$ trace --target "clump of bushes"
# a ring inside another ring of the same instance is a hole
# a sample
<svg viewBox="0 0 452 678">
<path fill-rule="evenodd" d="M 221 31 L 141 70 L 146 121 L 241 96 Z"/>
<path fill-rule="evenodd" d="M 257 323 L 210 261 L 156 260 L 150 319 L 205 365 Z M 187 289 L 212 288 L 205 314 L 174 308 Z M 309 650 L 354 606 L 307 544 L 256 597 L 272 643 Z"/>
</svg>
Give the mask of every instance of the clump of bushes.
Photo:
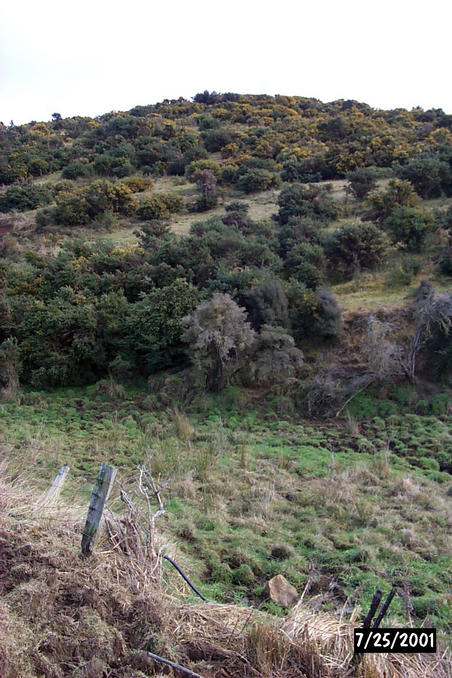
<svg viewBox="0 0 452 678">
<path fill-rule="evenodd" d="M 290 278 L 287 294 L 292 333 L 297 342 L 315 337 L 325 340 L 331 340 L 336 338 L 342 333 L 342 312 L 334 295 L 328 289 L 321 289 L 315 292 L 296 279 Z"/>
<path fill-rule="evenodd" d="M 137 218 L 143 221 L 149 221 L 167 218 L 172 213 L 180 211 L 183 207 L 183 199 L 175 193 L 161 193 L 147 197 L 141 201 L 139 206 L 136 210 L 136 214 Z"/>
<path fill-rule="evenodd" d="M 340 213 L 340 207 L 334 199 L 332 195 L 332 185 L 321 186 L 297 184 L 294 184 L 282 190 L 278 198 L 279 211 L 278 216 L 280 224 L 287 224 L 291 217 L 304 217 L 313 218 L 325 221 L 337 219 Z"/>
<path fill-rule="evenodd" d="M 448 247 L 443 250 L 439 256 L 438 264 L 440 272 L 444 275 L 452 276 L 452 247 Z"/>
<path fill-rule="evenodd" d="M 78 178 L 85 178 L 93 175 L 94 171 L 92 164 L 87 163 L 80 160 L 76 160 L 66 165 L 63 169 L 61 175 L 63 179 L 74 180 Z"/>
<path fill-rule="evenodd" d="M 0 212 L 9 212 L 14 210 L 23 211 L 32 210 L 50 203 L 53 199 L 53 193 L 49 186 L 33 184 L 26 184 L 21 186 L 12 186 L 7 189 L 5 193 L 0 199 Z"/>
<path fill-rule="evenodd" d="M 391 269 L 387 277 L 387 282 L 388 286 L 405 286 L 410 284 L 414 276 L 420 272 L 422 268 L 422 263 L 411 257 L 407 259 L 403 259 L 401 263 L 396 267 Z"/>
<path fill-rule="evenodd" d="M 109 211 L 115 214 L 130 215 L 136 210 L 136 203 L 131 190 L 121 182 L 112 182 L 104 180 L 96 180 L 88 185 L 70 190 L 58 192 L 55 197 L 56 204 L 54 208 L 38 213 L 36 220 L 38 227 L 42 228 L 52 223 L 69 226 L 86 225 L 91 223 L 102 214 Z"/>
<path fill-rule="evenodd" d="M 382 224 L 389 217 L 394 210 L 401 207 L 410 208 L 414 208 L 418 206 L 420 200 L 412 185 L 409 181 L 394 179 L 390 181 L 386 190 L 382 193 L 371 193 L 368 198 L 367 202 L 368 208 L 365 214 L 365 219 Z"/>
<path fill-rule="evenodd" d="M 326 242 L 326 252 L 329 266 L 332 271 L 337 272 L 344 278 L 351 278 L 358 271 L 362 269 L 371 269 L 381 264 L 388 250 L 389 243 L 385 234 L 376 226 L 370 223 L 353 223 L 342 226 L 333 232 Z"/>
<path fill-rule="evenodd" d="M 377 177 L 377 173 L 374 167 L 362 167 L 347 173 L 346 176 L 349 182 L 346 190 L 353 195 L 356 200 L 361 201 L 366 198 L 369 193 L 375 189 Z"/>
<path fill-rule="evenodd" d="M 426 236 L 433 222 L 433 217 L 428 211 L 401 206 L 394 209 L 384 222 L 384 227 L 390 236 L 393 243 L 409 251 L 420 251 Z"/>
<path fill-rule="evenodd" d="M 240 174 L 239 174 L 236 182 L 238 189 L 246 193 L 251 193 L 266 190 L 277 186 L 279 182 L 278 176 L 265 169 L 257 168 L 251 168 Z"/>
<path fill-rule="evenodd" d="M 133 176 L 122 179 L 121 183 L 130 189 L 133 193 L 142 192 L 146 191 L 151 189 L 153 185 L 153 181 L 149 177 L 139 176 Z"/>
</svg>

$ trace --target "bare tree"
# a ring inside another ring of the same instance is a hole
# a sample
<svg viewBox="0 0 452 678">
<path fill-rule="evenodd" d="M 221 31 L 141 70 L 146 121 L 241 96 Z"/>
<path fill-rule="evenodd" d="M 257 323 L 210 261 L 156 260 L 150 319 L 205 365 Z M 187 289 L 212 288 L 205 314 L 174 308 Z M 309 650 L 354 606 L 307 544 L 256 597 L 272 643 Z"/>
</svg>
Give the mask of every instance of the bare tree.
<svg viewBox="0 0 452 678">
<path fill-rule="evenodd" d="M 367 367 L 367 375 L 370 383 L 391 380 L 403 374 L 405 369 L 403 357 L 403 347 L 393 341 L 394 332 L 394 326 L 389 322 L 383 322 L 379 320 L 372 314 L 368 320 L 367 330 L 363 339 L 361 353 L 366 361 Z"/>
<path fill-rule="evenodd" d="M 196 182 L 203 198 L 207 200 L 211 200 L 214 195 L 216 190 L 217 180 L 215 175 L 213 171 L 209 169 L 204 169 L 197 172 L 196 177 Z"/>
<path fill-rule="evenodd" d="M 147 510 L 148 537 L 147 544 L 148 550 L 151 560 L 155 560 L 157 557 L 157 553 L 155 547 L 155 522 L 157 518 L 165 513 L 165 511 L 160 494 L 160 491 L 156 483 L 153 478 L 144 467 L 140 468 L 139 487 L 140 492 L 145 498 Z M 159 505 L 157 511 L 153 514 L 151 503 L 151 493 Z"/>
<path fill-rule="evenodd" d="M 434 296 L 434 287 L 430 281 L 424 279 L 421 283 L 414 306 L 415 316 L 417 320 L 415 333 L 412 339 L 408 354 L 406 366 L 408 378 L 414 383 L 418 354 L 430 338 L 435 330 L 439 330 L 443 334 L 449 334 L 452 324 L 452 295 L 444 293 Z"/>
<path fill-rule="evenodd" d="M 365 363 L 365 372 L 356 382 L 355 389 L 336 413 L 336 418 L 354 398 L 373 384 L 392 381 L 406 372 L 406 367 L 403 354 L 403 348 L 393 340 L 395 328 L 390 322 L 382 322 L 372 315 L 368 319 L 367 328 L 362 341 L 361 355 Z"/>
</svg>

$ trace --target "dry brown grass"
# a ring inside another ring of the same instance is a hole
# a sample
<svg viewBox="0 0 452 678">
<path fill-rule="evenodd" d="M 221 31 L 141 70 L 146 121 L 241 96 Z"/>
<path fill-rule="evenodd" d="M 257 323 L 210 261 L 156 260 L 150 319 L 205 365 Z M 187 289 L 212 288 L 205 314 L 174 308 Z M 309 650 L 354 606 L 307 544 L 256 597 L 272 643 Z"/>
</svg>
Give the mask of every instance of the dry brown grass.
<svg viewBox="0 0 452 678">
<path fill-rule="evenodd" d="M 251 608 L 211 603 L 189 604 L 182 602 L 177 588 L 146 576 L 146 563 L 114 546 L 105 534 L 100 541 L 93 557 L 85 561 L 79 558 L 81 528 L 83 523 L 84 507 L 69 507 L 60 502 L 45 509 L 23 478 L 7 483 L 4 466 L 0 474 L 0 677 L 5 678 L 101 678 L 140 678 L 151 675 L 163 675 L 163 669 L 145 653 L 150 651 L 187 666 L 206 678 L 259 676 L 279 678 L 448 678 L 449 656 L 430 658 L 426 655 L 366 655 L 357 666 L 353 661 L 352 642 L 355 613 L 347 620 L 320 613 L 301 599 L 284 620 Z"/>
</svg>

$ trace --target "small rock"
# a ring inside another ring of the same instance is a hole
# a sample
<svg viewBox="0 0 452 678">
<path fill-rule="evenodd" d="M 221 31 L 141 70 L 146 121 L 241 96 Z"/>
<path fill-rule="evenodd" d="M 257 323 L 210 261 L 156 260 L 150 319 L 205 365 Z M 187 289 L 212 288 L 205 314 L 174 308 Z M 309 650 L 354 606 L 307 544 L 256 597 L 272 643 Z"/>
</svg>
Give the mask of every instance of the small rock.
<svg viewBox="0 0 452 678">
<path fill-rule="evenodd" d="M 298 600 L 298 595 L 297 591 L 287 580 L 283 575 L 277 575 L 266 583 L 265 594 L 274 602 L 279 604 L 284 607 L 288 608 L 294 605 Z"/>
</svg>

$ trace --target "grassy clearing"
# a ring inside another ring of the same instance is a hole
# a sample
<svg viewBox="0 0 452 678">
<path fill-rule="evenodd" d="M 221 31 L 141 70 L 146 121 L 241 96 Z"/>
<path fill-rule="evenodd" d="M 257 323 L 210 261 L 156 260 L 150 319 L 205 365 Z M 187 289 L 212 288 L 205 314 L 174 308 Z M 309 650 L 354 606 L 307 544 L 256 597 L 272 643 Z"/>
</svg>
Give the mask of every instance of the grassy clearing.
<svg viewBox="0 0 452 678">
<path fill-rule="evenodd" d="M 434 260 L 435 248 L 432 248 L 432 253 L 430 257 L 401 251 L 396 251 L 391 254 L 384 266 L 378 270 L 358 273 L 352 280 L 332 285 L 332 290 L 344 310 L 350 311 L 365 310 L 370 311 L 383 307 L 389 309 L 402 308 L 411 304 L 421 281 L 428 278 L 433 282 L 437 293 L 450 292 L 452 288 L 452 282 L 450 277 L 440 275 L 437 270 L 437 266 Z"/>
<path fill-rule="evenodd" d="M 263 598 L 264 581 L 277 574 L 284 574 L 300 593 L 306 587 L 318 610 L 351 612 L 356 605 L 365 610 L 377 586 L 387 590 L 393 580 L 408 587 L 416 625 L 425 619 L 445 630 L 452 621 L 447 593 L 450 586 L 451 556 L 450 474 L 439 471 L 439 463 L 452 456 L 451 416 L 446 413 L 446 403 L 436 402 L 437 414 L 407 416 L 401 412 L 411 398 L 399 392 L 376 407 L 372 397 L 355 402 L 354 427 L 349 420 L 336 425 L 294 419 L 285 421 L 271 409 L 258 413 L 244 403 L 245 395 L 233 388 L 220 396 L 206 399 L 202 408 L 186 414 L 173 410 L 147 410 L 147 394 L 129 389 L 122 400 L 110 400 L 93 388 L 64 390 L 54 394 L 26 393 L 20 403 L 5 404 L 0 411 L 1 450 L 10 461 L 11 473 L 20 474 L 32 467 L 35 482 L 45 490 L 62 463 L 68 463 L 72 469 L 64 495 L 77 503 L 86 502 L 101 460 L 119 467 L 119 477 L 128 489 L 134 487 L 137 467 L 146 461 L 162 485 L 167 512 L 158 526 L 163 543 L 171 545 L 172 553 L 188 566 L 194 580 L 208 596 L 222 603 L 253 604 L 261 609 L 283 613 Z M 407 623 L 406 605 L 399 596 L 393 603 L 388 623 Z M 120 499 L 114 493 L 111 506 L 121 511 Z M 391 402 L 398 414 L 383 413 Z"/>
<path fill-rule="evenodd" d="M 412 304 L 417 289 L 421 281 L 425 276 L 419 275 L 412 279 L 408 285 L 401 285 L 391 290 L 386 273 L 367 273 L 360 276 L 356 280 L 332 286 L 332 290 L 344 311 L 356 311 L 360 310 L 373 311 L 384 308 L 388 310 L 400 308 Z M 452 291 L 452 283 L 446 278 L 435 278 L 434 283 L 436 293 Z"/>
</svg>

